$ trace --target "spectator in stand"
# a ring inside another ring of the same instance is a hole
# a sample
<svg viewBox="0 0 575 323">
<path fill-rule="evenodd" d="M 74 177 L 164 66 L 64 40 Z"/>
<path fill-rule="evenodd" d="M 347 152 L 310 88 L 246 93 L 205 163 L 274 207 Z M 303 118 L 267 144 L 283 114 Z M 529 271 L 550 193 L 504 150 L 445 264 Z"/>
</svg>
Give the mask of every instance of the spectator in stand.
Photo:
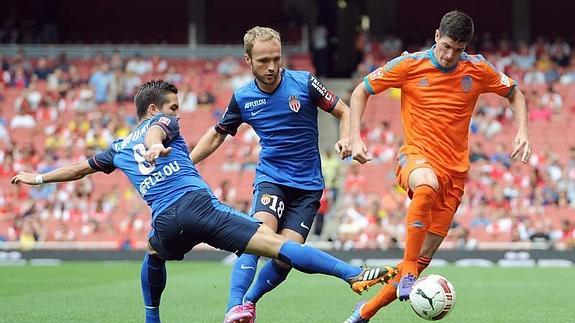
<svg viewBox="0 0 575 323">
<path fill-rule="evenodd" d="M 179 86 L 182 82 L 183 81 L 183 77 L 177 70 L 175 66 L 169 66 L 167 72 L 165 76 L 165 80 L 168 82 L 172 83 Z"/>
<path fill-rule="evenodd" d="M 52 69 L 49 65 L 48 59 L 45 57 L 40 57 L 37 62 L 36 64 L 36 68 L 34 69 L 33 74 L 40 80 L 44 81 L 47 79 L 48 75 L 52 73 Z"/>
<path fill-rule="evenodd" d="M 22 109 L 17 112 L 17 113 L 12 119 L 10 123 L 10 128 L 12 129 L 23 128 L 27 128 L 31 129 L 35 127 L 36 126 L 36 122 L 33 116 L 27 113 Z"/>
<path fill-rule="evenodd" d="M 122 71 L 124 68 L 123 58 L 118 50 L 114 50 L 114 51 L 111 56 L 109 62 L 111 71 Z"/>
<path fill-rule="evenodd" d="M 240 66 L 238 62 L 234 57 L 227 55 L 218 63 L 217 68 L 217 72 L 221 75 L 225 77 L 230 77 L 235 74 L 240 70 Z"/>
<path fill-rule="evenodd" d="M 339 191 L 339 187 L 341 187 L 343 175 L 343 170 L 342 163 L 341 159 L 335 156 L 330 149 L 325 149 L 323 157 L 321 161 L 322 169 L 322 173 L 324 177 L 325 187 L 324 195 L 326 195 L 325 197 L 330 204 L 335 204 L 338 197 Z"/>
<path fill-rule="evenodd" d="M 529 119 L 529 121 L 547 121 L 547 122 L 551 121 L 552 111 L 550 106 L 546 105 L 544 105 L 542 101 L 540 101 L 536 104 L 531 106 L 531 108 L 528 113 Z"/>
<path fill-rule="evenodd" d="M 139 76 L 142 76 L 151 72 L 153 67 L 151 61 L 146 59 L 142 57 L 142 55 L 138 53 L 133 58 L 129 60 L 126 66 L 126 72 L 133 73 Z"/>
<path fill-rule="evenodd" d="M 93 88 L 95 93 L 95 102 L 98 104 L 106 103 L 109 99 L 109 95 L 110 85 L 112 83 L 113 75 L 110 71 L 108 63 L 101 63 L 96 70 L 90 78 L 89 83 Z"/>
<path fill-rule="evenodd" d="M 550 85 L 547 90 L 541 97 L 541 104 L 544 106 L 549 108 L 552 112 L 557 114 L 562 112 L 563 104 L 563 99 L 561 95 L 556 91 L 553 85 Z"/>
<path fill-rule="evenodd" d="M 518 67 L 521 70 L 525 71 L 530 69 L 534 67 L 536 59 L 534 52 L 529 47 L 525 41 L 519 42 L 517 52 L 513 56 L 513 61 L 514 65 Z"/>
</svg>

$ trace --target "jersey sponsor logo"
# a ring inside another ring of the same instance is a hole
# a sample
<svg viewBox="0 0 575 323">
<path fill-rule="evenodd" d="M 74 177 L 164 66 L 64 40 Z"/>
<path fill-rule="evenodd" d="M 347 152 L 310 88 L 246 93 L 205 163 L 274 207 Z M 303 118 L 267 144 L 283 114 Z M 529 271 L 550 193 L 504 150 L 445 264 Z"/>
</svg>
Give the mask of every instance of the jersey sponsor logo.
<svg viewBox="0 0 575 323">
<path fill-rule="evenodd" d="M 244 109 L 248 109 L 260 106 L 266 104 L 266 99 L 259 99 L 254 101 L 248 102 L 244 105 Z"/>
<path fill-rule="evenodd" d="M 159 117 L 161 118 L 157 121 L 160 123 L 164 124 L 165 126 L 169 126 L 169 125 L 171 121 L 169 118 L 165 117 Z"/>
<path fill-rule="evenodd" d="M 307 225 L 306 226 L 304 222 L 301 222 L 300 224 L 300 228 L 301 227 L 309 231 L 310 229 Z"/>
<path fill-rule="evenodd" d="M 163 181 L 168 177 L 180 171 L 180 166 L 177 161 L 173 161 L 168 164 L 163 166 L 160 170 L 149 175 L 144 180 L 140 182 L 139 187 L 139 193 L 143 196 L 152 188 L 159 183 Z"/>
<path fill-rule="evenodd" d="M 510 87 L 511 83 L 509 79 L 504 73 L 500 72 L 500 80 L 501 84 L 506 85 L 504 86 Z"/>
<path fill-rule="evenodd" d="M 260 200 L 262 204 L 267 206 L 271 201 L 271 196 L 268 194 L 263 194 Z"/>
<path fill-rule="evenodd" d="M 423 78 L 419 81 L 418 86 L 422 87 L 426 87 L 429 86 L 429 81 L 425 78 Z"/>
<path fill-rule="evenodd" d="M 301 104 L 297 97 L 298 96 L 290 96 L 289 99 L 289 105 L 290 109 L 297 113 L 301 107 Z"/>
<path fill-rule="evenodd" d="M 469 75 L 465 75 L 462 80 L 461 82 L 461 86 L 464 92 L 470 92 L 470 91 L 472 87 L 472 80 L 470 76 Z"/>
</svg>

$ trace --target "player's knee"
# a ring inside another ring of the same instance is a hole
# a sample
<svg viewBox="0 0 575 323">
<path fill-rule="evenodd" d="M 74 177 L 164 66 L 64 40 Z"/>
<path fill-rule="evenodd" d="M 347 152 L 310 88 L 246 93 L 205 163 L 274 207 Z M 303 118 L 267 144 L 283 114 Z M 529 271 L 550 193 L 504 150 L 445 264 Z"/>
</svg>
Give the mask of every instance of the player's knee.
<svg viewBox="0 0 575 323">
<path fill-rule="evenodd" d="M 246 249 L 246 252 L 272 258 L 277 259 L 280 249 L 283 244 L 287 239 L 278 234 L 275 233 L 272 229 L 265 225 L 261 225 L 250 241 Z"/>
<path fill-rule="evenodd" d="M 277 219 L 273 214 L 266 212 L 261 211 L 254 214 L 254 217 L 260 220 L 267 226 L 271 228 L 274 232 L 277 231 L 278 224 L 278 220 Z"/>
</svg>

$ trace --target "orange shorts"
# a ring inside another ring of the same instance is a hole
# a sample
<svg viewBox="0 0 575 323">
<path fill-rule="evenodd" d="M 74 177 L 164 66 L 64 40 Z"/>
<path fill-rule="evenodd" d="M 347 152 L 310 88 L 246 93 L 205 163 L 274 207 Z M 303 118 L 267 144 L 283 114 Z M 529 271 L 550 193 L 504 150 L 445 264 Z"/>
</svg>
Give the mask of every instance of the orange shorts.
<svg viewBox="0 0 575 323">
<path fill-rule="evenodd" d="M 439 184 L 439 188 L 435 202 L 432 208 L 430 232 L 445 237 L 448 232 L 455 213 L 461 201 L 465 186 L 466 176 L 452 174 L 448 172 L 440 170 L 432 166 L 425 156 L 417 152 L 403 152 L 398 155 L 397 160 L 396 176 L 399 185 L 408 192 L 410 199 L 414 193 L 409 188 L 409 176 L 414 169 L 421 168 L 431 168 L 437 176 Z"/>
</svg>

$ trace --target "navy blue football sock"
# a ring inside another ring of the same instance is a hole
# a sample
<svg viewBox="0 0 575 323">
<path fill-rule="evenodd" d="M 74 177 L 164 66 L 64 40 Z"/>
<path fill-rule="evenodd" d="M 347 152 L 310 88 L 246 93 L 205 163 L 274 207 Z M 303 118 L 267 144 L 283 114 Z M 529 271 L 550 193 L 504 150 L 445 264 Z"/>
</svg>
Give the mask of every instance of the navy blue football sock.
<svg viewBox="0 0 575 323">
<path fill-rule="evenodd" d="M 296 269 L 303 272 L 311 274 L 316 273 L 320 273 L 338 277 L 345 280 L 358 275 L 362 272 L 361 268 L 350 265 L 318 249 L 291 241 L 287 241 L 281 246 L 278 259 L 286 263 L 290 264 Z"/>
<path fill-rule="evenodd" d="M 253 286 L 249 290 L 245 296 L 244 300 L 249 302 L 255 303 L 266 293 L 270 291 L 276 287 L 280 284 L 286 279 L 288 274 L 291 269 L 290 267 L 286 268 L 282 267 L 273 260 L 268 260 L 265 265 L 261 268 L 257 278 Z"/>
<path fill-rule="evenodd" d="M 230 291 L 227 308 L 227 312 L 234 306 L 242 304 L 244 296 L 249 288 L 254 279 L 257 267 L 259 256 L 248 254 L 242 254 L 236 261 L 231 273 Z"/>
<path fill-rule="evenodd" d="M 147 253 L 142 264 L 141 273 L 141 283 L 142 291 L 146 313 L 146 323 L 160 323 L 159 310 L 161 295 L 166 285 L 166 275 L 165 260 Z"/>
</svg>

